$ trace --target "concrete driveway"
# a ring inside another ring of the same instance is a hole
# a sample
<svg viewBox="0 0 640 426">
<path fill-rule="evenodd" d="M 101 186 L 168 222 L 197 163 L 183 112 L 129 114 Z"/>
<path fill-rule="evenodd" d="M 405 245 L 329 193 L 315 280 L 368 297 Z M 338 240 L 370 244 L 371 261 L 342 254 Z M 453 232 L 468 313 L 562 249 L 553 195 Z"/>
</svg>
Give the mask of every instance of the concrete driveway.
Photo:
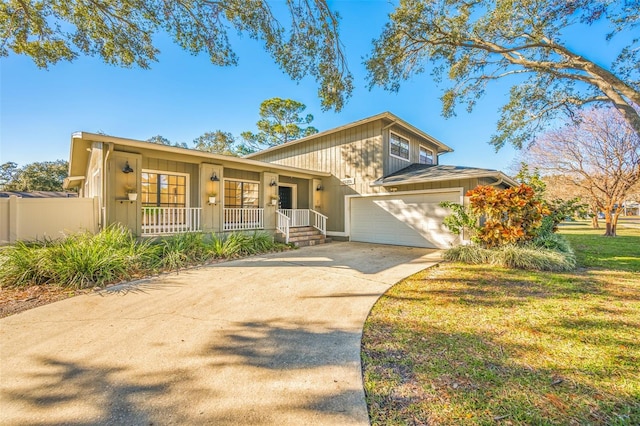
<svg viewBox="0 0 640 426">
<path fill-rule="evenodd" d="M 434 250 L 355 243 L 335 243 L 245 259 L 159 277 L 51 304 L 0 320 L 1 361 L 0 366 L 0 425 L 78 425 L 101 424 L 138 425 L 193 424 L 310 425 L 368 424 L 360 366 L 360 345 L 362 326 L 374 302 L 392 284 L 440 260 L 440 253 Z"/>
</svg>

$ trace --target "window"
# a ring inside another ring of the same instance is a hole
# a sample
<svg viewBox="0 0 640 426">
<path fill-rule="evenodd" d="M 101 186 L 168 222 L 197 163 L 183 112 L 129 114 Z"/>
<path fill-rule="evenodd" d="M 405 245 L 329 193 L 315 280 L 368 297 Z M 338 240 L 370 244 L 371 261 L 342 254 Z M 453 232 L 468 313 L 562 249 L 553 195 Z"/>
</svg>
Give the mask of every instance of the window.
<svg viewBox="0 0 640 426">
<path fill-rule="evenodd" d="M 434 164 L 433 152 L 422 146 L 420 146 L 419 153 L 419 164 L 426 164 L 430 165 Z"/>
<path fill-rule="evenodd" d="M 409 141 L 402 137 L 393 133 L 390 133 L 390 155 L 409 161 Z"/>
<path fill-rule="evenodd" d="M 187 183 L 187 175 L 177 175 L 166 173 L 162 173 L 143 171 L 141 174 L 141 198 L 143 206 L 172 207 L 186 207 Z"/>
<path fill-rule="evenodd" d="M 259 183 L 228 180 L 224 180 L 224 204 L 226 208 L 259 208 Z"/>
</svg>

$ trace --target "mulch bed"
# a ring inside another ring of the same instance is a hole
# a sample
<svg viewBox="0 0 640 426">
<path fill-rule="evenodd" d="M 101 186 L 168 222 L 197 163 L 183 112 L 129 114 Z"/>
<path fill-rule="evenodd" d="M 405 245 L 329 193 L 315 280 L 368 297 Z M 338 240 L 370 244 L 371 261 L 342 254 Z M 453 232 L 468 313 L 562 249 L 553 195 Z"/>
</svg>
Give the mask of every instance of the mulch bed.
<svg viewBox="0 0 640 426">
<path fill-rule="evenodd" d="M 35 285 L 35 286 L 16 288 L 0 287 L 0 319 L 23 311 L 85 293 L 92 290 L 72 290 L 57 286 Z"/>
</svg>

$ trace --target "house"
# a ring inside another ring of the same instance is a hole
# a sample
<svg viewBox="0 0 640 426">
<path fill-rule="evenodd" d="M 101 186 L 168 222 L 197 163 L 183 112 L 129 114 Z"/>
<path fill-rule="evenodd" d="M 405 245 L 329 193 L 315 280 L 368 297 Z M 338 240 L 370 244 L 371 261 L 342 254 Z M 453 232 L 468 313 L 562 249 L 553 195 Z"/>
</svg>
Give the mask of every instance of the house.
<svg viewBox="0 0 640 426">
<path fill-rule="evenodd" d="M 357 241 L 425 247 L 448 247 L 459 239 L 444 228 L 442 221 L 449 211 L 437 205 L 442 201 L 464 202 L 465 192 L 481 183 L 506 187 L 516 183 L 500 171 L 441 165 L 438 156 L 451 152 L 451 148 L 389 112 L 377 115 L 240 158 L 98 134 L 79 132 L 72 135 L 67 188 L 78 187 L 80 197 L 97 197 L 100 203 L 101 226 L 121 222 L 139 236 L 163 235 L 189 231 L 222 232 L 262 229 L 279 233 L 287 241 L 296 228 L 311 227 L 320 234 Z"/>
</svg>

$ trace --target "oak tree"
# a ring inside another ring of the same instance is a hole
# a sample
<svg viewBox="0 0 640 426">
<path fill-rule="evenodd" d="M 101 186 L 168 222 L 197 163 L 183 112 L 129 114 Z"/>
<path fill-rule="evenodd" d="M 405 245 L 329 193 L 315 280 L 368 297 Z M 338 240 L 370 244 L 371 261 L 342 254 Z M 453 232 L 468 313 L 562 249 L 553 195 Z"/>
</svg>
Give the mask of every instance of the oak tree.
<svg viewBox="0 0 640 426">
<path fill-rule="evenodd" d="M 636 132 L 640 135 L 640 116 L 633 105 L 640 105 L 640 0 L 606 1 L 576 0 L 401 0 L 381 35 L 374 43 L 373 52 L 366 62 L 371 87 L 377 85 L 396 92 L 403 81 L 429 68 L 437 80 L 448 79 L 451 83 L 442 97 L 443 113 L 446 117 L 454 115 L 456 106 L 464 103 L 470 112 L 491 82 L 512 76 L 509 102 L 502 107 L 497 129 L 490 142 L 498 149 L 508 142 L 519 148 L 525 145 L 556 116 L 564 111 L 571 116 L 584 105 L 603 104 L 613 106 Z M 602 36 L 609 40 L 621 34 L 630 35 L 628 44 L 615 53 L 616 57 L 611 66 L 603 65 L 587 54 L 578 53 L 569 47 L 565 36 L 578 26 L 588 26 L 599 22 L 606 23 L 611 32 Z"/>
<path fill-rule="evenodd" d="M 22 167 L 13 167 L 9 180 L 3 184 L 4 190 L 9 191 L 24 191 L 28 192 L 35 191 L 63 191 L 63 181 L 68 175 L 68 162 L 64 160 L 37 162 L 28 164 Z M 0 166 L 5 171 L 8 164 L 10 169 L 13 163 L 6 163 Z"/>
<path fill-rule="evenodd" d="M 182 48 L 193 54 L 206 53 L 214 65 L 225 66 L 238 64 L 238 58 L 232 48 L 229 31 L 243 34 L 262 43 L 264 48 L 290 77 L 297 81 L 308 75 L 313 76 L 319 84 L 318 92 L 323 108 L 340 110 L 353 89 L 352 77 L 348 69 L 339 35 L 339 15 L 330 10 L 325 0 L 289 1 L 282 5 L 266 0 L 236 0 L 214 1 L 190 0 L 5 0 L 0 3 L 0 56 L 6 56 L 10 53 L 29 56 L 37 66 L 45 68 L 60 61 L 70 61 L 81 55 L 97 56 L 109 64 L 128 67 L 135 65 L 146 69 L 158 58 L 159 50 L 154 41 L 159 33 L 166 33 Z"/>
</svg>

